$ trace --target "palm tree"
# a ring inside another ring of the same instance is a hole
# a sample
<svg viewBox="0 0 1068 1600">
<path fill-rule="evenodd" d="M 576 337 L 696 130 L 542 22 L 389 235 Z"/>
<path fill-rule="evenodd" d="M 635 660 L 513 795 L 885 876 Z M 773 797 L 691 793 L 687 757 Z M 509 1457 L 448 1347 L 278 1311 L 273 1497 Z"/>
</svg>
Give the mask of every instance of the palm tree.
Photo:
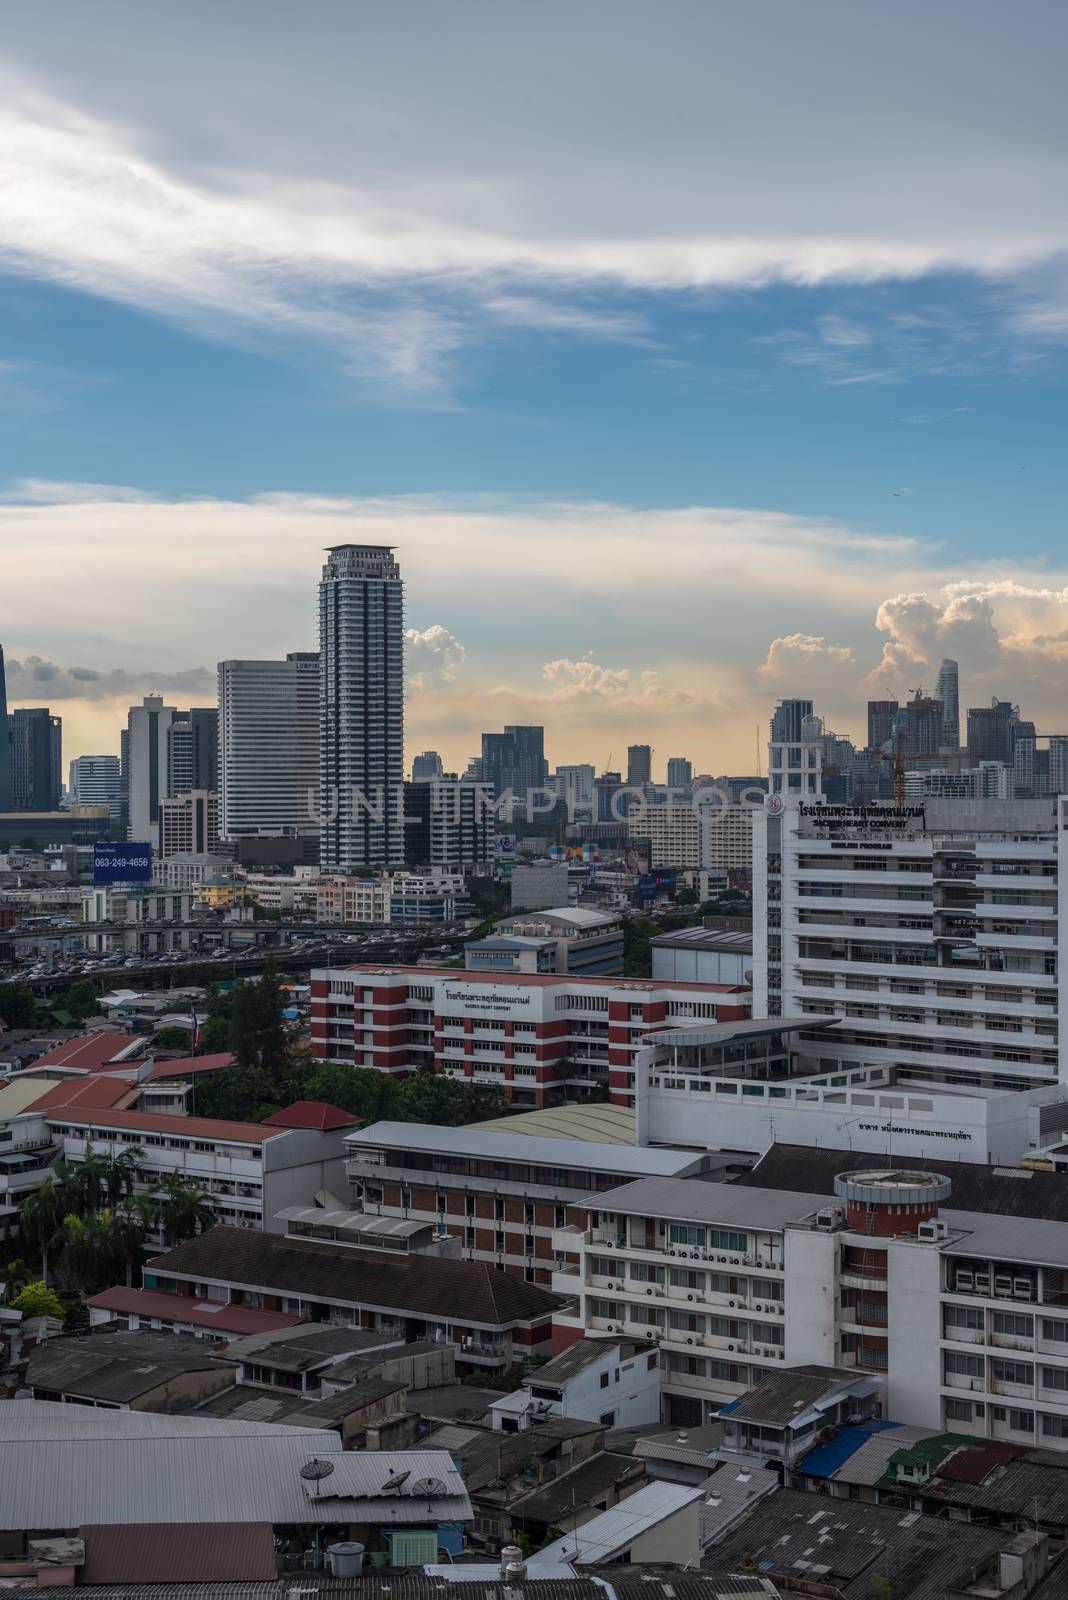
<svg viewBox="0 0 1068 1600">
<path fill-rule="evenodd" d="M 145 1236 L 156 1224 L 157 1205 L 147 1196 L 139 1196 L 111 1212 L 103 1212 L 100 1217 L 109 1217 L 108 1229 L 114 1276 L 123 1273 L 127 1288 L 132 1286 L 134 1268 L 143 1264 L 145 1252 Z"/>
<path fill-rule="evenodd" d="M 21 1235 L 26 1244 L 37 1249 L 40 1253 L 42 1282 L 48 1285 L 49 1253 L 62 1229 L 64 1218 L 68 1213 L 67 1198 L 60 1183 L 50 1177 L 27 1196 L 21 1208 L 20 1223 Z"/>
<path fill-rule="evenodd" d="M 81 1291 L 94 1290 L 111 1277 L 110 1260 L 112 1249 L 109 1233 L 110 1213 L 104 1212 L 80 1216 L 68 1213 L 63 1222 L 60 1263 L 63 1272 Z"/>
<path fill-rule="evenodd" d="M 104 1157 L 102 1161 L 102 1180 L 108 1203 L 113 1207 L 121 1197 L 132 1197 L 137 1177 L 137 1165 L 144 1157 L 143 1149 L 135 1146 L 125 1150 L 120 1155 Z"/>
<path fill-rule="evenodd" d="M 176 1173 L 163 1175 L 159 1185 L 159 1210 L 160 1224 L 168 1245 L 173 1246 L 213 1227 L 216 1221 L 215 1207 L 208 1195 L 196 1185 L 189 1183 Z"/>
</svg>

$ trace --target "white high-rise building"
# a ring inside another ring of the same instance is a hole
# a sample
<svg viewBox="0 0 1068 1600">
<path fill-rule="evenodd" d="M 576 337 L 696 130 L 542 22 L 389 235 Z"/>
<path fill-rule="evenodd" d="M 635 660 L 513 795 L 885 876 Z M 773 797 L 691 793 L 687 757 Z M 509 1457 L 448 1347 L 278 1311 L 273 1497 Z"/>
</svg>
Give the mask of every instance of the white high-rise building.
<svg viewBox="0 0 1068 1600">
<path fill-rule="evenodd" d="M 960 745 L 959 686 L 959 671 L 957 661 L 947 658 L 942 661 L 935 690 L 935 698 L 942 702 L 943 710 L 942 714 L 943 728 L 942 747 L 946 749 L 957 749 Z"/>
<path fill-rule="evenodd" d="M 69 768 L 69 804 L 74 805 L 108 805 L 112 818 L 117 820 L 122 810 L 122 779 L 120 758 L 115 755 L 86 755 L 71 760 Z"/>
<path fill-rule="evenodd" d="M 329 872 L 348 872 L 356 868 L 396 866 L 404 862 L 403 788 L 404 770 L 403 725 L 403 581 L 391 546 L 344 545 L 329 549 L 320 587 L 320 758 L 321 866 Z"/>
<path fill-rule="evenodd" d="M 224 838 L 302 836 L 316 831 L 311 815 L 319 800 L 318 748 L 319 712 L 318 655 L 297 651 L 280 660 L 230 660 L 219 663 L 219 728 L 220 836 Z"/>
</svg>

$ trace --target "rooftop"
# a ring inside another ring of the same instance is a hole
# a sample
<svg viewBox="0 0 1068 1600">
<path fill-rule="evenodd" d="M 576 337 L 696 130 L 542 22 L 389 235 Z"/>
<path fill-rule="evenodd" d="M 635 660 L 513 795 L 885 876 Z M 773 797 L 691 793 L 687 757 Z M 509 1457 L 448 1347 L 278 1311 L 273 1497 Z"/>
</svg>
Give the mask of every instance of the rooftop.
<svg viewBox="0 0 1068 1600">
<path fill-rule="evenodd" d="M 276 1332 L 254 1333 L 237 1339 L 228 1347 L 227 1356 L 243 1362 L 255 1360 L 256 1364 L 298 1373 L 306 1372 L 340 1357 L 374 1350 L 378 1351 L 401 1342 L 379 1332 L 324 1324 L 313 1325 L 301 1324 L 293 1328 Z"/>
<path fill-rule="evenodd" d="M 653 947 L 709 950 L 722 953 L 753 954 L 753 935 L 751 930 L 745 931 L 728 929 L 706 928 L 698 926 L 680 929 L 654 936 L 650 941 Z"/>
<path fill-rule="evenodd" d="M 602 1451 L 546 1484 L 541 1485 L 511 1502 L 509 1509 L 513 1527 L 523 1529 L 528 1522 L 550 1526 L 579 1507 L 593 1505 L 597 1499 L 629 1479 L 641 1478 L 643 1474 L 642 1464 L 632 1456 Z"/>
<path fill-rule="evenodd" d="M 87 1300 L 88 1307 L 112 1311 L 119 1315 L 135 1315 L 146 1318 L 173 1319 L 177 1322 L 217 1330 L 220 1338 L 233 1335 L 275 1333 L 282 1329 L 304 1324 L 299 1316 L 212 1301 L 199 1301 L 193 1297 L 138 1288 L 115 1286 Z"/>
<path fill-rule="evenodd" d="M 383 1149 L 455 1155 L 490 1161 L 579 1168 L 581 1172 L 601 1170 L 622 1175 L 671 1175 L 698 1169 L 703 1161 L 699 1154 L 649 1146 L 640 1147 L 531 1134 L 521 1140 L 512 1132 L 475 1126 L 449 1127 L 382 1121 L 348 1135 L 346 1143 L 351 1159 L 363 1149 Z"/>
<path fill-rule="evenodd" d="M 542 920 L 571 923 L 577 928 L 614 927 L 619 924 L 618 914 L 584 907 L 561 907 L 553 908 L 520 910 L 512 913 L 497 925 L 506 930 L 518 922 Z"/>
<path fill-rule="evenodd" d="M 811 1015 L 792 1018 L 743 1018 L 732 1022 L 718 1023 L 693 1023 L 651 1031 L 645 1035 L 645 1044 L 693 1046 L 725 1044 L 736 1038 L 749 1039 L 797 1031 L 803 1028 L 830 1027 L 841 1019 L 832 1015 Z M 715 989 L 722 987 L 714 985 L 697 985 L 702 988 Z M 740 989 L 734 992 L 749 993 L 748 989 Z"/>
<path fill-rule="evenodd" d="M 624 1555 L 633 1541 L 703 1497 L 702 1488 L 657 1481 L 645 1485 L 616 1506 L 607 1510 L 538 1552 L 531 1560 L 528 1570 L 535 1577 L 538 1564 L 572 1560 L 586 1567 Z"/>
<path fill-rule="evenodd" d="M 148 1081 L 153 1082 L 163 1079 L 189 1077 L 227 1069 L 235 1065 L 235 1057 L 229 1052 L 216 1052 L 193 1057 L 179 1058 L 156 1062 L 148 1076 Z"/>
<path fill-rule="evenodd" d="M 345 1127 L 359 1126 L 363 1119 L 328 1103 L 318 1101 L 298 1100 L 265 1118 L 263 1125 L 282 1128 L 308 1128 L 324 1131 Z"/>
<path fill-rule="evenodd" d="M 368 963 L 354 963 L 342 968 L 318 968 L 311 971 L 312 980 L 335 976 L 341 971 L 394 979 L 399 982 L 414 978 L 422 982 L 441 980 L 462 986 L 474 983 L 527 987 L 557 987 L 587 991 L 591 989 L 650 996 L 663 991 L 708 995 L 750 994 L 749 986 L 699 983 L 606 976 L 527 974 L 398 965 L 385 966 Z"/>
<path fill-rule="evenodd" d="M 102 1110 L 119 1109 L 123 1101 L 136 1099 L 140 1089 L 128 1076 L 108 1073 L 77 1076 L 50 1083 L 47 1089 L 31 1106 L 34 1111 L 51 1113 L 61 1110 Z"/>
<path fill-rule="evenodd" d="M 112 1032 L 96 1032 L 73 1037 L 37 1059 L 33 1064 L 34 1068 L 55 1066 L 76 1067 L 85 1070 L 95 1070 L 119 1058 L 128 1059 L 143 1053 L 144 1040 L 131 1040 L 127 1034 Z"/>
<path fill-rule="evenodd" d="M 64 1107 L 52 1113 L 50 1120 L 93 1129 L 157 1133 L 174 1138 L 193 1139 L 235 1144 L 262 1144 L 275 1137 L 282 1137 L 288 1130 L 256 1124 L 163 1113 L 149 1113 L 121 1110 L 101 1111 L 75 1107 Z"/>
<path fill-rule="evenodd" d="M 233 1226 L 218 1226 L 147 1263 L 153 1274 L 294 1294 L 343 1305 L 361 1304 L 428 1315 L 461 1318 L 465 1324 L 498 1327 L 550 1315 L 560 1298 L 539 1287 L 484 1264 L 420 1255 L 372 1254 L 348 1247 L 283 1237 Z"/>
<path fill-rule="evenodd" d="M 587 1336 L 577 1341 L 537 1369 L 531 1378 L 538 1386 L 562 1384 L 619 1349 L 621 1341 L 616 1338 L 605 1339 Z"/>
<path fill-rule="evenodd" d="M 27 1387 L 62 1394 L 74 1394 L 123 1406 L 183 1375 L 198 1371 L 233 1373 L 234 1363 L 213 1355 L 204 1341 L 194 1336 L 161 1331 L 102 1331 L 76 1336 L 57 1337 L 38 1343 L 30 1355 L 26 1378 Z"/>
<path fill-rule="evenodd" d="M 382 1526 L 469 1519 L 470 1505 L 460 1476 L 447 1453 L 432 1451 L 342 1453 L 340 1437 L 330 1432 L 194 1417 L 146 1418 L 166 1429 L 144 1428 L 145 1414 L 18 1400 L 0 1405 L 0 1527 L 11 1530 L 156 1523 L 327 1524 L 369 1522 Z M 310 1456 L 325 1457 L 334 1471 L 317 1487 L 300 1476 Z M 398 1491 L 387 1491 L 386 1483 L 401 1468 L 410 1475 Z M 69 1414 L 58 1420 L 41 1412 Z"/>
<path fill-rule="evenodd" d="M 468 1132 L 504 1132 L 510 1135 L 533 1136 L 565 1140 L 581 1140 L 609 1145 L 632 1145 L 635 1141 L 635 1113 L 632 1108 L 606 1103 L 578 1103 L 519 1114 L 468 1125 Z"/>
<path fill-rule="evenodd" d="M 596 1211 L 650 1216 L 673 1220 L 731 1225 L 747 1229 L 777 1230 L 814 1212 L 826 1204 L 826 1196 L 785 1190 L 758 1190 L 738 1184 L 681 1177 L 649 1177 L 625 1184 L 620 1188 L 587 1196 L 583 1203 Z"/>
<path fill-rule="evenodd" d="M 852 1370 L 845 1370 L 817 1365 L 805 1365 L 771 1372 L 730 1406 L 730 1420 L 787 1425 L 824 1402 L 829 1402 L 865 1380 L 865 1374 Z"/>
</svg>

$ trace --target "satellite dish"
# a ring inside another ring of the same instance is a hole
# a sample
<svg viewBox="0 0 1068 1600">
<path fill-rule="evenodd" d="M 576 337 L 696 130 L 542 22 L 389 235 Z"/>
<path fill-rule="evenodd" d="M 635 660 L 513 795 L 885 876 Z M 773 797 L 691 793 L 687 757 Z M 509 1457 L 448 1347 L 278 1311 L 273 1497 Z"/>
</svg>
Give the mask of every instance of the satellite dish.
<svg viewBox="0 0 1068 1600">
<path fill-rule="evenodd" d="M 427 1477 L 415 1481 L 412 1486 L 412 1494 L 417 1497 L 437 1498 L 448 1495 L 448 1488 L 445 1482 L 439 1478 L 433 1477 Z"/>
<path fill-rule="evenodd" d="M 410 1470 L 398 1472 L 393 1472 L 382 1485 L 382 1493 L 400 1489 L 410 1476 Z"/>
<path fill-rule="evenodd" d="M 319 1483 L 332 1475 L 335 1469 L 333 1463 L 322 1458 L 310 1458 L 300 1469 L 300 1475 L 302 1479 L 315 1485 L 317 1492 Z"/>
</svg>

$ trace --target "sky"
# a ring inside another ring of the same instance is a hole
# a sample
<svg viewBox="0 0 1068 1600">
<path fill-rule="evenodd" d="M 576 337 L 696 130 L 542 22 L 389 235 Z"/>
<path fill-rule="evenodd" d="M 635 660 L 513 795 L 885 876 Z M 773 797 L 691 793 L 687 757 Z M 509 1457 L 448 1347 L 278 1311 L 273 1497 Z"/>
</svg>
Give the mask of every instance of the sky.
<svg viewBox="0 0 1068 1600">
<path fill-rule="evenodd" d="M 158 689 L 175 705 L 212 703 L 216 662 L 314 647 L 322 546 L 347 540 L 394 543 L 406 582 L 408 755 L 432 747 L 459 767 L 505 721 L 544 722 L 549 761 L 621 765 L 628 742 L 653 744 L 655 774 L 676 754 L 709 773 L 754 771 L 776 699 L 803 693 L 838 731 L 863 735 L 864 701 L 931 687 L 943 655 L 960 659 L 962 706 L 1012 698 L 1047 732 L 1068 732 L 1068 551 L 1064 542 L 1068 365 L 1068 118 L 1062 80 L 1068 13 L 1045 0 L 1015 8 L 973 0 L 876 8 L 821 0 L 511 5 L 245 0 L 154 9 L 128 0 L 59 1 L 8 13 L 0 53 L 0 625 L 11 705 L 46 705 L 63 717 L 65 756 L 116 750 L 128 703 Z"/>
</svg>

